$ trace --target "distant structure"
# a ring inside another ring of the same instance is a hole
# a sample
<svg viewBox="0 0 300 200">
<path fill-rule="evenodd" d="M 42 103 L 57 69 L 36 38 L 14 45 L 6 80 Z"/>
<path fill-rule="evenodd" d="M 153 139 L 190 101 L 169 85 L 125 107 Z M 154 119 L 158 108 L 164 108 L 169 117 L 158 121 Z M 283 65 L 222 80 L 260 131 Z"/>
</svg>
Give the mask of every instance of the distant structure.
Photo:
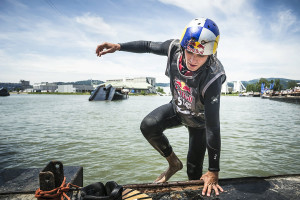
<svg viewBox="0 0 300 200">
<path fill-rule="evenodd" d="M 143 91 L 147 93 L 155 93 L 156 91 L 155 85 L 156 83 L 156 78 L 150 77 L 138 77 L 136 78 L 130 78 L 116 79 L 108 80 L 103 84 L 111 84 L 113 87 L 118 88 L 128 89 L 130 93 L 140 93 Z"/>
<path fill-rule="evenodd" d="M 222 93 L 226 94 L 229 93 L 228 85 L 227 80 L 223 83 L 222 87 L 221 92 Z"/>
<path fill-rule="evenodd" d="M 36 92 L 55 92 L 58 87 L 57 84 L 53 83 L 43 82 L 39 83 L 34 83 L 33 87 L 33 91 Z"/>
<path fill-rule="evenodd" d="M 227 79 L 223 84 L 221 89 L 221 93 L 224 94 L 231 94 L 233 92 L 233 88 L 229 86 L 228 81 L 227 83 Z"/>
<path fill-rule="evenodd" d="M 94 89 L 95 88 L 91 85 L 76 85 L 70 84 L 68 85 L 58 85 L 58 87 L 57 92 L 62 93 L 77 93 L 92 92 Z"/>
<path fill-rule="evenodd" d="M 27 89 L 32 88 L 32 85 L 30 85 L 30 81 L 20 80 L 20 82 L 18 83 L 0 83 L 0 88 L 2 87 L 8 89 L 6 90 L 12 91 L 16 90 L 19 91 L 23 91 Z"/>
<path fill-rule="evenodd" d="M 35 83 L 33 86 L 33 92 L 50 92 L 69 93 L 79 93 L 90 92 L 94 90 L 95 88 L 91 85 L 80 85 L 74 84 L 58 85 L 55 83 L 42 82 L 40 83 Z"/>
<path fill-rule="evenodd" d="M 233 86 L 234 84 L 233 91 L 234 92 L 245 92 L 246 90 L 246 88 L 241 81 L 233 81 Z"/>
<path fill-rule="evenodd" d="M 30 88 L 32 88 L 31 84 L 30 86 L 30 81 L 20 80 L 21 85 L 23 90 Z"/>
</svg>

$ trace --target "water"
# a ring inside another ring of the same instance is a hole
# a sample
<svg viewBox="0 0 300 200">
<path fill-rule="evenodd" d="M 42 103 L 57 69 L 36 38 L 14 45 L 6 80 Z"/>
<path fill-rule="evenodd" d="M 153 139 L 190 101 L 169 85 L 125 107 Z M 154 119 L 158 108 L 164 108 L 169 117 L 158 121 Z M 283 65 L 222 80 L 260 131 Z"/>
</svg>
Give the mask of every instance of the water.
<svg viewBox="0 0 300 200">
<path fill-rule="evenodd" d="M 84 185 L 99 181 L 104 182 L 113 180 L 121 184 L 152 182 L 167 166 L 166 161 L 149 145 L 140 132 L 139 126 L 143 117 L 155 108 L 170 101 L 170 97 L 150 96 L 131 97 L 127 100 L 112 102 L 89 102 L 87 95 L 10 95 L 12 96 L 0 98 L 0 170 L 7 168 L 42 168 L 51 160 L 58 160 L 69 166 L 84 166 Z M 250 176 L 264 176 L 296 173 L 300 173 L 300 133 L 300 105 L 274 101 L 251 97 L 239 97 L 221 96 L 221 129 L 222 145 L 220 178 L 228 178 Z M 185 165 L 188 146 L 188 134 L 186 128 L 182 127 L 177 129 L 167 130 L 166 134 L 170 141 L 174 150 Z M 184 169 L 172 177 L 171 181 L 187 180 L 186 165 Z M 204 169 L 208 169 L 206 156 L 204 163 Z"/>
</svg>

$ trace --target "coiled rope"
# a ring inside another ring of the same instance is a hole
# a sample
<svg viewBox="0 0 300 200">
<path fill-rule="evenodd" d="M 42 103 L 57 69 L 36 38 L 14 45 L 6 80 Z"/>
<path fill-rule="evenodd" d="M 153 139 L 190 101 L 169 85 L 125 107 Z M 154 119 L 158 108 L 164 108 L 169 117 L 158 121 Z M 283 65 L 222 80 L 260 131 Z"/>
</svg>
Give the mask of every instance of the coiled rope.
<svg viewBox="0 0 300 200">
<path fill-rule="evenodd" d="M 66 177 L 64 177 L 64 179 L 61 185 L 61 186 L 49 191 L 44 191 L 39 188 L 37 189 L 35 193 L 35 197 L 39 200 L 45 200 L 49 199 L 56 200 L 63 200 L 64 198 L 64 197 L 69 200 L 71 199 L 66 194 L 70 189 L 77 188 L 75 189 L 80 189 L 80 187 L 76 185 L 70 183 L 66 184 Z"/>
</svg>

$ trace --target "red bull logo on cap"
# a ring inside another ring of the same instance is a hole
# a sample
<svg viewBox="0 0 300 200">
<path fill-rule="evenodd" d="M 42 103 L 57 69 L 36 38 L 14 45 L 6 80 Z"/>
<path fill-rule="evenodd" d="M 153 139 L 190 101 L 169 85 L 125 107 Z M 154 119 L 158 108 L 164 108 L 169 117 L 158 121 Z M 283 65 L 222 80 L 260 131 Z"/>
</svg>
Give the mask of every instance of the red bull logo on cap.
<svg viewBox="0 0 300 200">
<path fill-rule="evenodd" d="M 199 54 L 203 54 L 204 52 L 205 47 L 200 43 L 197 41 L 192 40 L 188 43 L 187 48 L 187 50 L 193 53 Z"/>
</svg>

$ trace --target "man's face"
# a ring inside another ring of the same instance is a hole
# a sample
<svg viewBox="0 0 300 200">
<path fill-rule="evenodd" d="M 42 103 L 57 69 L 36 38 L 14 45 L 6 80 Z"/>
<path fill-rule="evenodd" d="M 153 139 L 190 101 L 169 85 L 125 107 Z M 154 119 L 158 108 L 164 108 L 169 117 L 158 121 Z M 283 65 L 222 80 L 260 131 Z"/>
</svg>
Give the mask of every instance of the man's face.
<svg viewBox="0 0 300 200">
<path fill-rule="evenodd" d="M 193 53 L 189 51 L 185 50 L 186 65 L 189 70 L 192 71 L 197 71 L 206 61 L 208 57 L 208 55 L 202 55 Z"/>
</svg>

